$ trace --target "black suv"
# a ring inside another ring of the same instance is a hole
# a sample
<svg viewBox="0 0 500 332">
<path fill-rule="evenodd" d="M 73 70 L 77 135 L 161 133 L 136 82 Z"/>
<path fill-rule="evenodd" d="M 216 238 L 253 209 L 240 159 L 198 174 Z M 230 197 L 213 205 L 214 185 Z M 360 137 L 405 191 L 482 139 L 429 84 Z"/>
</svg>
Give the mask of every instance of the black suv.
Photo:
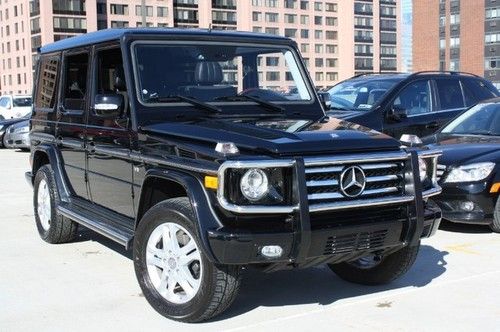
<svg viewBox="0 0 500 332">
<path fill-rule="evenodd" d="M 169 318 L 191 322 L 206 320 L 224 311 L 237 296 L 243 267 L 251 266 L 266 272 L 294 268 L 304 268 L 326 263 L 343 279 L 364 284 L 378 284 L 392 281 L 407 271 L 416 258 L 421 238 L 431 236 L 440 224 L 441 212 L 428 198 L 442 191 L 436 181 L 437 151 L 401 147 L 401 143 L 383 134 L 351 123 L 327 117 L 294 42 L 287 38 L 253 33 L 171 29 L 115 29 L 101 31 L 59 41 L 41 48 L 37 67 L 31 130 L 31 170 L 26 177 L 34 186 L 34 208 L 36 224 L 41 237 L 49 243 L 68 242 L 74 237 L 79 223 L 132 249 L 136 275 L 146 298 L 157 311 Z"/>
<path fill-rule="evenodd" d="M 403 134 L 414 134 L 422 137 L 433 133 L 439 128 L 454 118 L 464 110 L 482 100 L 500 96 L 499 92 L 489 81 L 472 74 L 456 72 L 428 72 L 424 71 L 411 74 L 363 74 L 341 82 L 328 90 L 331 100 L 331 110 L 326 114 L 339 118 L 354 122 L 383 132 L 394 137 L 398 138 Z"/>
</svg>

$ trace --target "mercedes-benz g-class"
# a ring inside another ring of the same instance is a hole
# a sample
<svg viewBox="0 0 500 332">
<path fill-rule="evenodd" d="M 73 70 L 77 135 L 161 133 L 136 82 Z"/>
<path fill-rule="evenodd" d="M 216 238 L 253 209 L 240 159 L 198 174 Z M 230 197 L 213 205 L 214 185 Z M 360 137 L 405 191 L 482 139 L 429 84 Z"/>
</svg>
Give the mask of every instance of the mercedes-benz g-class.
<svg viewBox="0 0 500 332">
<path fill-rule="evenodd" d="M 105 30 L 59 41 L 41 48 L 36 73 L 31 129 L 31 170 L 26 176 L 34 188 L 34 209 L 37 228 L 42 239 L 50 243 L 68 242 L 74 238 L 79 224 L 106 236 L 132 250 L 136 274 L 145 297 L 158 312 L 169 318 L 190 322 L 202 321 L 221 313 L 233 302 L 239 289 L 242 269 L 251 266 L 266 272 L 326 264 L 343 279 L 362 284 L 388 283 L 406 272 L 416 259 L 421 238 L 434 234 L 441 219 L 441 211 L 427 198 L 441 192 L 436 180 L 436 159 L 440 152 L 404 146 L 401 142 L 375 131 L 325 115 L 326 97 L 317 94 L 294 42 L 288 38 L 254 33 L 158 28 Z"/>
</svg>

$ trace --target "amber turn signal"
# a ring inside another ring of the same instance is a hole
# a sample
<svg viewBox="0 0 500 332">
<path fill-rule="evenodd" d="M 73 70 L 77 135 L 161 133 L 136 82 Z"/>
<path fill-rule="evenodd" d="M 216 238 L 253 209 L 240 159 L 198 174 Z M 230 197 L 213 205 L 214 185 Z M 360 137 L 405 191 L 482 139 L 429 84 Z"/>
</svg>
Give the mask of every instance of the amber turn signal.
<svg viewBox="0 0 500 332">
<path fill-rule="evenodd" d="M 496 193 L 500 191 L 500 182 L 498 183 L 494 183 L 491 188 L 490 191 L 490 193 Z"/>
<path fill-rule="evenodd" d="M 217 189 L 218 187 L 218 178 L 213 176 L 205 176 L 204 180 L 204 184 L 205 188 L 212 189 Z"/>
</svg>

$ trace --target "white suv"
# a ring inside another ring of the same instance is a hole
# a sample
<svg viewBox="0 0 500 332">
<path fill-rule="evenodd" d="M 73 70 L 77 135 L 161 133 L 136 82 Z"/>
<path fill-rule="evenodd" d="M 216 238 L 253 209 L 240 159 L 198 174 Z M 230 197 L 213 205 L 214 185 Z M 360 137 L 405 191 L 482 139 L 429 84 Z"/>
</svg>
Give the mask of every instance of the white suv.
<svg viewBox="0 0 500 332">
<path fill-rule="evenodd" d="M 4 95 L 0 97 L 0 119 L 4 119 L 19 118 L 25 115 L 31 111 L 32 101 L 32 97 L 28 95 Z"/>
</svg>

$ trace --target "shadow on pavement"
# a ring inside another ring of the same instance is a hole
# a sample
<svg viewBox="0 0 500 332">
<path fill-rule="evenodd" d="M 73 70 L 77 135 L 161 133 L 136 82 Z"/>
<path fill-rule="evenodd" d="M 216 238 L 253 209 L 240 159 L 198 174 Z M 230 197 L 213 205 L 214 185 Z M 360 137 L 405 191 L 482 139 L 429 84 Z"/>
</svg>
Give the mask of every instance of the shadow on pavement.
<svg viewBox="0 0 500 332">
<path fill-rule="evenodd" d="M 491 228 L 487 225 L 465 224 L 449 222 L 450 221 L 443 220 L 440 225 L 440 226 L 439 230 L 442 231 L 453 232 L 473 234 L 489 233 L 493 233 L 492 232 Z"/>
<path fill-rule="evenodd" d="M 448 252 L 438 250 L 428 245 L 422 245 L 415 264 L 404 276 L 390 284 L 381 286 L 366 286 L 349 283 L 336 276 L 328 267 L 324 266 L 313 268 L 282 271 L 266 274 L 253 269 L 245 270 L 239 295 L 227 312 L 211 321 L 218 321 L 228 319 L 251 311 L 261 306 L 271 307 L 317 303 L 321 305 L 328 305 L 340 300 L 406 287 L 423 287 L 445 272 L 447 263 L 445 259 Z M 84 227 L 79 226 L 78 237 L 77 241 L 95 241 L 132 260 L 132 250 L 127 251 L 120 245 Z"/>
<path fill-rule="evenodd" d="M 251 269 L 246 271 L 238 298 L 227 312 L 214 320 L 223 320 L 246 313 L 260 306 L 284 306 L 317 303 L 321 305 L 329 305 L 337 301 L 404 287 L 423 287 L 446 271 L 446 264 L 445 257 L 449 252 L 439 250 L 427 245 L 423 245 L 414 265 L 407 274 L 390 284 L 381 286 L 366 286 L 349 283 L 340 279 L 326 266 L 301 270 L 287 271 L 281 271 L 269 274 L 261 273 Z"/>
</svg>

